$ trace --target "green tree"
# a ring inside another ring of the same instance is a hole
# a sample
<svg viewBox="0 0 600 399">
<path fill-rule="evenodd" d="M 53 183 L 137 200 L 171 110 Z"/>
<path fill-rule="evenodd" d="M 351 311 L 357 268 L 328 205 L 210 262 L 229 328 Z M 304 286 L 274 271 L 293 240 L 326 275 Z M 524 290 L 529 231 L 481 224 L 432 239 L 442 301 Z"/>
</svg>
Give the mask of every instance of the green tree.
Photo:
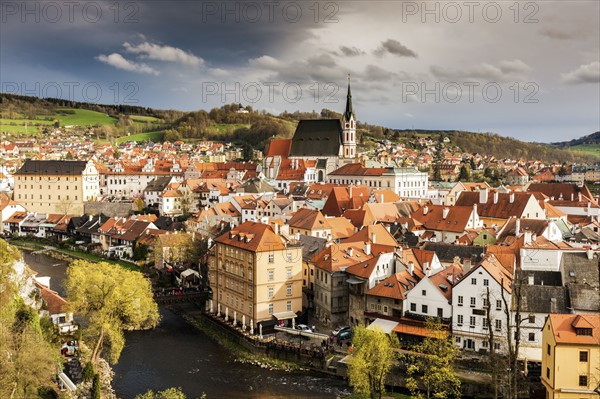
<svg viewBox="0 0 600 399">
<path fill-rule="evenodd" d="M 432 180 L 435 181 L 442 181 L 441 170 L 440 166 L 437 162 L 434 166 L 433 172 L 433 176 Z"/>
<path fill-rule="evenodd" d="M 352 342 L 353 346 L 353 355 L 348 366 L 348 375 L 350 383 L 354 388 L 355 393 L 362 396 L 369 396 L 371 399 L 380 398 L 385 391 L 385 379 L 398 357 L 399 342 L 397 336 L 393 334 L 389 336 L 379 328 L 369 329 L 364 326 L 358 326 L 355 330 Z"/>
<path fill-rule="evenodd" d="M 0 238 L 0 398 L 30 399 L 37 396 L 38 388 L 49 385 L 54 374 L 56 361 L 58 361 L 57 348 L 53 348 L 45 338 L 37 312 L 25 305 L 19 295 L 19 291 L 25 283 L 15 272 L 15 263 L 21 260 L 20 252 Z"/>
<path fill-rule="evenodd" d="M 443 329 L 440 320 L 429 318 L 426 322 L 426 328 L 430 331 L 429 336 L 412 349 L 419 353 L 408 357 L 409 363 L 406 382 L 407 386 L 415 398 L 435 398 L 442 399 L 452 397 L 457 398 L 461 396 L 460 387 L 461 383 L 453 368 L 453 362 L 459 351 L 449 334 Z M 426 390 L 426 397 L 420 390 L 421 386 Z"/>
<path fill-rule="evenodd" d="M 137 395 L 134 399 L 186 399 L 185 393 L 179 388 L 169 388 L 162 391 L 155 392 L 149 389 L 146 393 Z M 203 393 L 202 398 L 204 398 L 207 396 Z"/>
<path fill-rule="evenodd" d="M 92 383 L 91 392 L 92 399 L 101 399 L 100 377 L 98 373 L 95 373 L 93 377 Z"/>
<path fill-rule="evenodd" d="M 460 170 L 459 174 L 457 178 L 457 181 L 463 182 L 467 182 L 471 180 L 471 174 L 470 169 L 466 164 L 462 164 Z"/>
<path fill-rule="evenodd" d="M 136 329 L 154 327 L 158 324 L 159 316 L 157 305 L 153 299 L 150 281 L 140 273 L 124 269 L 104 262 L 96 263 L 79 260 L 72 263 L 69 268 L 66 282 L 67 296 L 74 311 L 88 316 L 89 325 L 84 332 L 85 336 L 93 341 L 92 361 L 96 361 L 102 351 L 105 343 L 109 350 L 110 359 L 113 363 L 117 363 L 124 344 L 123 329 L 128 328 Z"/>
</svg>

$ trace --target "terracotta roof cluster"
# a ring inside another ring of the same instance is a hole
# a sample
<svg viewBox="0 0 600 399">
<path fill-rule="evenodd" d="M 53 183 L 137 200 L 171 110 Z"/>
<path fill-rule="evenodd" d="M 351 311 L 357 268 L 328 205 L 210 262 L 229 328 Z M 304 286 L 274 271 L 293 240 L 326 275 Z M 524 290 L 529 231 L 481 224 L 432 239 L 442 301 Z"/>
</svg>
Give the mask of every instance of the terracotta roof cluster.
<svg viewBox="0 0 600 399">
<path fill-rule="evenodd" d="M 327 220 L 324 216 L 319 210 L 315 210 L 303 208 L 295 212 L 293 217 L 288 221 L 288 226 L 296 228 L 306 230 L 312 230 L 329 229 L 331 228 Z"/>
<path fill-rule="evenodd" d="M 463 232 L 467 229 L 469 221 L 473 212 L 473 206 L 454 206 L 432 205 L 427 205 L 415 211 L 412 215 L 414 219 L 421 223 L 426 230 L 439 231 Z"/>
<path fill-rule="evenodd" d="M 283 239 L 274 232 L 272 228 L 268 225 L 248 221 L 233 229 L 215 238 L 215 242 L 254 252 L 258 252 L 282 250 L 286 248 L 286 244 Z"/>
<path fill-rule="evenodd" d="M 583 315 L 569 314 L 549 314 L 549 320 L 556 342 L 559 343 L 585 345 L 600 345 L 600 314 L 587 314 Z"/>
</svg>

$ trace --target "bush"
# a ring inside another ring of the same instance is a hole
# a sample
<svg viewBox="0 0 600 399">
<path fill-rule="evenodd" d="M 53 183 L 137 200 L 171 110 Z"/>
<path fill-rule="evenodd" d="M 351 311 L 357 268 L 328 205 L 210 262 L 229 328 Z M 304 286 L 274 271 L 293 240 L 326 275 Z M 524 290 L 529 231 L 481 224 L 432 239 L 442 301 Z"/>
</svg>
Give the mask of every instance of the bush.
<svg viewBox="0 0 600 399">
<path fill-rule="evenodd" d="M 95 373 L 93 365 L 91 361 L 87 362 L 83 370 L 82 375 L 83 381 L 87 382 L 92 380 L 94 379 L 96 374 Z"/>
<path fill-rule="evenodd" d="M 91 391 L 92 399 L 101 399 L 100 381 L 100 377 L 98 373 L 94 374 Z"/>
</svg>

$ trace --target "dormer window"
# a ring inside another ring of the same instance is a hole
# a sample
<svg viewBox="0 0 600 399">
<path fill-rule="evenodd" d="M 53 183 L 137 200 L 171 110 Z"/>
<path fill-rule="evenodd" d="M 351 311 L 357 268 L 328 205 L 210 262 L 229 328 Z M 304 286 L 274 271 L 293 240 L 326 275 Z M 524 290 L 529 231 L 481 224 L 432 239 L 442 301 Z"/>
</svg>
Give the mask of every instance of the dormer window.
<svg viewBox="0 0 600 399">
<path fill-rule="evenodd" d="M 576 335 L 579 336 L 592 336 L 592 329 L 590 328 L 576 328 Z"/>
</svg>

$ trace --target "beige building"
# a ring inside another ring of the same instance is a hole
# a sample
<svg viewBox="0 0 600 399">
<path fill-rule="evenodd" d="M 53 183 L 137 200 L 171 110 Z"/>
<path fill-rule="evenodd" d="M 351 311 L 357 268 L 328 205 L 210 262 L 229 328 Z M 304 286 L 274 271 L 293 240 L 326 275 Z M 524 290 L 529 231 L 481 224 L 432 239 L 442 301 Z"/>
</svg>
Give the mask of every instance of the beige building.
<svg viewBox="0 0 600 399">
<path fill-rule="evenodd" d="M 96 200 L 100 193 L 99 186 L 99 173 L 92 161 L 68 161 L 34 160 L 27 159 L 24 164 L 14 175 L 14 201 L 32 212 L 41 213 L 51 213 L 80 215 L 84 214 L 84 202 Z"/>
<path fill-rule="evenodd" d="M 270 226 L 248 221 L 214 239 L 216 243 L 215 253 L 216 263 L 210 272 L 210 285 L 213 291 L 213 311 L 219 311 L 228 315 L 229 319 L 234 319 L 249 326 L 250 322 L 256 323 L 273 320 L 288 320 L 294 318 L 302 309 L 302 246 L 297 243 L 288 241 L 277 235 Z"/>
<path fill-rule="evenodd" d="M 546 320 L 542 334 L 542 371 L 541 380 L 546 390 L 546 399 L 586 399 L 599 398 L 600 384 L 600 314 L 583 315 L 569 314 L 550 314 Z"/>
</svg>

